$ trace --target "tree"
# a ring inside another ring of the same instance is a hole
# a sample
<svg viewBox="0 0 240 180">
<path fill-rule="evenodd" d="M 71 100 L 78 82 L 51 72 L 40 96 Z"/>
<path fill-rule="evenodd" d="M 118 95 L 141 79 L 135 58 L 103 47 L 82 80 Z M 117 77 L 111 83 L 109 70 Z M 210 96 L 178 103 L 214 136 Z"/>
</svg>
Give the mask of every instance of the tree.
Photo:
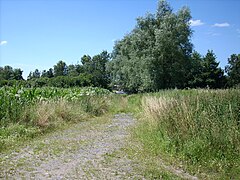
<svg viewBox="0 0 240 180">
<path fill-rule="evenodd" d="M 41 72 L 37 69 L 36 68 L 34 72 L 30 72 L 27 78 L 29 80 L 39 78 L 41 77 Z"/>
<path fill-rule="evenodd" d="M 2 78 L 6 80 L 13 80 L 14 78 L 14 72 L 12 67 L 7 65 L 8 66 L 4 66 L 2 70 Z"/>
<path fill-rule="evenodd" d="M 42 77 L 47 77 L 47 71 L 45 70 L 43 70 L 41 76 Z"/>
<path fill-rule="evenodd" d="M 69 65 L 68 68 L 68 76 L 74 76 L 72 77 L 77 76 L 80 74 L 77 72 L 77 69 L 75 65 Z"/>
<path fill-rule="evenodd" d="M 171 14 L 172 13 L 172 9 L 168 3 L 166 3 L 168 2 L 164 0 L 160 0 L 158 3 L 157 11 L 156 13 L 156 17 L 159 19 L 164 18 L 162 17 L 167 16 Z"/>
<path fill-rule="evenodd" d="M 229 85 L 232 86 L 239 85 L 240 83 L 240 54 L 236 55 L 238 54 L 232 54 L 228 60 L 228 64 L 225 68 L 225 72 L 227 73 L 229 80 Z"/>
<path fill-rule="evenodd" d="M 82 66 L 78 65 L 76 70 L 82 74 L 91 74 L 92 76 L 92 82 L 94 86 L 97 86 L 107 88 L 110 81 L 109 78 L 109 74 L 107 70 L 107 63 L 109 62 L 110 58 L 110 54 L 106 51 L 102 51 L 100 54 L 96 55 L 91 58 L 89 55 L 85 55 L 81 58 Z"/>
<path fill-rule="evenodd" d="M 3 67 L 0 66 L 0 80 L 4 80 L 4 71 Z"/>
<path fill-rule="evenodd" d="M 13 75 L 14 73 L 14 79 L 17 80 L 23 80 L 22 73 L 24 72 L 19 68 L 15 69 L 14 69 Z"/>
<path fill-rule="evenodd" d="M 39 70 L 38 69 L 34 69 L 36 70 L 32 73 L 32 78 L 40 78 L 41 76 L 41 74 Z"/>
<path fill-rule="evenodd" d="M 190 60 L 190 56 L 192 51 L 192 45 L 190 39 L 192 32 L 189 25 L 189 20 L 191 19 L 190 10 L 185 7 L 179 10 L 176 14 L 172 13 L 171 9 L 168 7 L 164 8 L 166 6 L 164 2 L 160 0 L 160 7 L 163 7 L 164 9 L 162 15 L 163 16 L 158 16 L 159 27 L 156 31 L 156 54 L 157 54 L 155 63 L 155 67 L 157 67 L 156 72 L 158 72 L 157 80 L 155 81 L 159 82 L 157 85 L 157 89 L 166 88 L 172 88 L 176 87 L 178 88 L 182 88 L 187 85 L 185 83 L 187 78 L 188 66 Z M 163 6 L 161 3 L 163 2 Z"/>
<path fill-rule="evenodd" d="M 54 77 L 53 70 L 51 67 L 47 72 L 47 77 L 50 78 Z"/>
<path fill-rule="evenodd" d="M 33 79 L 33 75 L 32 71 L 31 71 L 28 76 L 27 79 L 28 80 L 29 80 Z"/>
<path fill-rule="evenodd" d="M 191 56 L 191 60 L 189 65 L 190 67 L 188 77 L 188 87 L 195 88 L 203 87 L 205 86 L 205 82 L 203 85 L 203 79 L 202 75 L 203 71 L 203 59 L 201 55 L 198 52 L 194 51 Z"/>
<path fill-rule="evenodd" d="M 54 75 L 55 77 L 59 76 L 63 76 L 67 75 L 67 67 L 66 63 L 61 60 L 55 65 L 54 66 Z"/>
<path fill-rule="evenodd" d="M 75 67 L 76 71 L 78 74 L 78 75 L 82 73 L 84 73 L 84 69 L 82 65 L 78 64 L 76 64 Z"/>
<path fill-rule="evenodd" d="M 110 76 L 113 84 L 119 85 L 129 92 L 148 91 L 155 91 L 166 88 L 176 88 L 174 87 L 182 88 L 186 86 L 187 82 L 189 66 L 188 65 L 191 60 L 192 45 L 190 39 L 192 32 L 190 28 L 189 20 L 191 19 L 190 10 L 185 7 L 181 9 L 176 13 L 173 13 L 172 9 L 166 1 L 159 1 L 156 14 L 148 14 L 144 17 L 138 18 L 136 27 L 120 41 L 116 42 L 112 55 L 113 57 L 108 66 L 111 72 Z"/>
<path fill-rule="evenodd" d="M 94 64 L 93 66 L 92 58 L 88 55 L 84 55 L 81 59 L 81 64 L 82 62 L 84 72 L 87 73 L 91 73 L 89 74 L 93 73 L 94 69 Z"/>
<path fill-rule="evenodd" d="M 93 82 L 95 85 L 96 86 L 107 88 L 107 87 L 109 83 L 109 77 L 108 73 L 106 69 L 106 65 L 109 61 L 110 57 L 109 53 L 106 51 L 102 51 L 99 55 L 95 55 L 92 59 L 93 75 Z"/>
<path fill-rule="evenodd" d="M 0 67 L 0 80 L 23 80 L 22 73 L 24 72 L 19 68 L 13 69 L 12 67 L 7 65 L 8 66 Z"/>
<path fill-rule="evenodd" d="M 224 71 L 219 67 L 219 62 L 216 61 L 216 56 L 213 52 L 212 50 L 208 50 L 208 51 L 204 58 L 203 59 L 203 70 L 202 74 L 203 82 L 203 86 L 213 88 L 220 88 L 223 86 L 224 80 Z"/>
</svg>

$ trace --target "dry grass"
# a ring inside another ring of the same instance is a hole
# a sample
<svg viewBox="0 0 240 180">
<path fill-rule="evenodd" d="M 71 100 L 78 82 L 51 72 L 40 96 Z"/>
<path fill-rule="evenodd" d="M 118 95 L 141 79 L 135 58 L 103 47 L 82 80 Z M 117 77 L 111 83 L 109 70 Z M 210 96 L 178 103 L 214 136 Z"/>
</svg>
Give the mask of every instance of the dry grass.
<svg viewBox="0 0 240 180">
<path fill-rule="evenodd" d="M 168 112 L 173 105 L 174 100 L 171 98 L 161 97 L 147 96 L 146 96 L 142 98 L 143 110 L 146 117 L 149 117 L 145 119 L 148 121 L 149 121 L 150 125 L 156 126 L 156 124 L 158 124 Z"/>
<path fill-rule="evenodd" d="M 196 170 L 210 170 L 225 176 L 230 172 L 232 176 L 236 176 L 240 177 L 239 169 L 240 135 L 240 118 L 239 114 L 240 104 L 240 90 L 219 90 L 215 91 L 203 90 L 193 90 L 191 91 L 171 91 L 158 94 L 147 95 L 142 100 L 142 105 L 144 113 L 144 121 L 146 131 L 141 130 L 142 134 L 141 137 L 148 147 L 151 147 L 155 153 L 168 152 L 173 155 L 179 157 Z"/>
<path fill-rule="evenodd" d="M 34 105 L 28 108 L 26 108 L 24 113 L 23 114 L 22 121 L 23 121 L 29 125 L 32 125 L 44 129 L 51 127 L 51 128 L 60 126 L 66 122 L 68 121 L 72 121 L 73 122 L 85 120 L 89 116 L 78 103 L 71 102 L 64 99 L 60 99 L 56 100 L 40 101 Z"/>
<path fill-rule="evenodd" d="M 72 123 L 83 121 L 90 119 L 93 117 L 103 115 L 108 112 L 110 107 L 111 101 L 108 97 L 102 96 L 85 96 L 81 98 L 76 100 L 70 100 L 63 98 L 54 99 L 50 99 L 46 100 L 42 99 L 33 103 L 30 105 L 24 106 L 22 111 L 18 119 L 18 123 L 14 124 L 10 124 L 4 128 L 0 128 L 0 151 L 9 148 L 13 145 L 18 141 L 27 139 L 32 138 L 45 133 L 53 131 L 60 128 L 60 129 L 65 127 Z"/>
<path fill-rule="evenodd" d="M 55 114 L 55 104 L 51 103 L 53 102 L 41 101 L 43 102 L 39 102 L 36 106 L 35 113 L 36 122 L 37 126 L 41 127 L 45 127 L 49 125 L 49 123 L 54 116 Z"/>
</svg>

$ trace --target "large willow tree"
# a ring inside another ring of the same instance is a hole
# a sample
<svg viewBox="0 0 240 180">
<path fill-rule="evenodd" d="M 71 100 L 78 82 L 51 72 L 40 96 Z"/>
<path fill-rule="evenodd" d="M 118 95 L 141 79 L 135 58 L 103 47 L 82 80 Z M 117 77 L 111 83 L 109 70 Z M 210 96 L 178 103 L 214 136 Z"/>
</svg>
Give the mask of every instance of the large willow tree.
<svg viewBox="0 0 240 180">
<path fill-rule="evenodd" d="M 131 92 L 146 91 L 155 91 L 160 89 L 177 87 L 178 89 L 186 86 L 189 69 L 189 63 L 192 50 L 192 46 L 190 39 L 192 32 L 190 28 L 189 20 L 191 19 L 190 11 L 188 8 L 184 7 L 175 13 L 173 11 L 169 4 L 165 1 L 161 0 L 158 4 L 157 10 L 155 14 L 147 14 L 146 16 L 138 18 L 136 27 L 121 40 L 116 42 L 114 48 L 112 55 L 112 60 L 109 64 L 111 74 L 112 84 L 119 85 L 124 89 Z"/>
</svg>

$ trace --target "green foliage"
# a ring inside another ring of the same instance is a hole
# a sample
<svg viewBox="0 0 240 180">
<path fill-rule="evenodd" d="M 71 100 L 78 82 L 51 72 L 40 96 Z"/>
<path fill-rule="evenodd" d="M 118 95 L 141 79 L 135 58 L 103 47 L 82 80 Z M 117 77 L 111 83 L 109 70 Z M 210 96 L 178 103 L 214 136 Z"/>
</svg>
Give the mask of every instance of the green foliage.
<svg viewBox="0 0 240 180">
<path fill-rule="evenodd" d="M 63 98 L 67 100 L 79 100 L 84 96 L 92 96 L 109 94 L 110 92 L 107 90 L 99 88 L 73 88 L 69 89 L 55 88 L 23 88 L 16 86 L 12 87 L 6 87 L 0 88 L 0 118 L 1 120 L 0 125 L 5 125 L 9 123 L 10 122 L 18 123 L 21 119 L 21 117 L 22 113 L 27 106 L 34 104 L 39 101 L 51 99 L 54 99 Z"/>
<path fill-rule="evenodd" d="M 240 90 L 229 89 L 231 90 L 201 90 L 181 91 L 177 90 L 173 91 L 165 91 L 158 93 L 149 95 L 144 97 L 143 102 L 144 115 L 145 120 L 143 125 L 138 133 L 139 138 L 140 138 L 150 152 L 156 155 L 165 154 L 177 157 L 191 170 L 195 172 L 206 172 L 216 178 L 223 177 L 240 177 L 239 171 L 240 149 L 240 118 L 239 114 L 240 104 Z"/>
<path fill-rule="evenodd" d="M 43 87 L 48 86 L 53 87 L 57 87 L 61 88 L 61 87 L 65 88 L 70 87 L 77 87 L 92 86 L 92 75 L 83 73 L 78 76 L 59 76 L 51 78 L 45 77 L 38 78 L 29 80 L 25 82 L 25 87 Z"/>
<path fill-rule="evenodd" d="M 203 72 L 203 59 L 201 55 L 198 52 L 194 51 L 191 56 L 190 67 L 188 77 L 188 86 L 191 88 L 204 87 L 203 84 L 202 74 Z"/>
<path fill-rule="evenodd" d="M 236 55 L 237 54 L 232 54 L 230 58 L 228 58 L 228 64 L 225 68 L 226 73 L 228 74 L 229 82 L 228 82 L 230 86 L 235 86 L 240 85 L 240 54 Z"/>
<path fill-rule="evenodd" d="M 67 67 L 66 63 L 61 60 L 62 61 L 60 61 L 55 65 L 54 66 L 54 75 L 55 77 L 59 76 L 63 76 L 67 74 Z"/>
<path fill-rule="evenodd" d="M 106 69 L 106 66 L 110 58 L 110 56 L 108 52 L 106 51 L 104 51 L 98 55 L 96 55 L 91 58 L 90 56 L 84 55 L 81 60 L 83 65 L 83 71 L 88 74 L 91 74 L 92 76 L 92 84 L 95 86 L 100 87 L 107 88 L 109 83 L 109 77 L 108 73 Z"/>
<path fill-rule="evenodd" d="M 20 68 L 14 69 L 10 66 L 6 65 L 8 66 L 0 67 L 0 81 L 5 80 L 23 80 L 22 74 L 23 72 Z"/>
<path fill-rule="evenodd" d="M 192 32 L 189 22 L 191 18 L 190 10 L 186 7 L 181 8 L 178 12 L 174 13 L 170 5 L 165 1 L 159 1 L 156 14 L 148 14 L 144 17 L 139 17 L 135 28 L 121 40 L 116 42 L 114 49 L 112 54 L 113 58 L 108 67 L 111 75 L 112 86 L 117 85 L 126 91 L 135 93 L 138 92 L 153 92 L 161 89 L 178 88 L 182 89 L 185 88 L 224 88 L 226 84 L 226 78 L 223 71 L 219 66 L 219 62 L 216 61 L 216 57 L 213 51 L 208 51 L 206 55 L 203 57 L 195 51 L 192 54 L 192 47 L 191 40 Z M 238 70 L 233 70 L 233 79 L 240 79 L 236 75 Z M 234 60 L 228 62 L 232 64 L 226 67 L 230 70 L 234 61 Z M 234 55 L 233 58 L 237 61 L 237 59 Z"/>
<path fill-rule="evenodd" d="M 43 87 L 47 86 L 60 87 L 77 87 L 90 86 L 106 88 L 117 87 L 122 90 L 132 93 L 143 92 L 155 92 L 161 89 L 171 89 L 176 88 L 180 89 L 189 88 L 214 88 L 212 89 L 231 87 L 237 87 L 240 83 L 239 78 L 240 70 L 239 59 L 240 55 L 233 54 L 228 60 L 228 65 L 224 68 L 228 76 L 224 76 L 224 71 L 220 68 L 215 55 L 212 51 L 208 51 L 206 55 L 202 57 L 197 51 L 192 52 L 193 48 L 191 41 L 191 37 L 193 32 L 190 26 L 190 22 L 191 16 L 190 9 L 184 7 L 175 12 L 167 1 L 163 0 L 159 0 L 155 15 L 150 13 L 145 16 L 137 18 L 137 22 L 135 27 L 131 32 L 115 43 L 111 56 L 106 50 L 94 56 L 84 55 L 81 59 L 81 63 L 68 65 L 62 60 L 48 70 L 41 71 L 37 69 L 29 74 L 28 81 L 23 82 L 22 73 L 22 69 L 14 69 L 10 66 L 0 67 L 0 87 L 6 85 L 11 86 L 16 84 L 15 80 L 19 82 L 26 87 Z"/>
<path fill-rule="evenodd" d="M 216 62 L 216 57 L 212 50 L 211 52 L 209 49 L 206 55 L 203 59 L 203 71 L 202 73 L 203 83 L 202 85 L 206 87 L 207 86 L 209 86 L 211 88 L 219 88 L 223 87 L 224 77 L 224 73 L 222 69 L 217 66 L 219 66 L 219 62 Z"/>
<path fill-rule="evenodd" d="M 206 87 L 215 89 L 218 88 L 224 88 L 226 83 L 226 78 L 225 78 L 223 70 L 219 67 L 219 62 L 216 61 L 216 57 L 213 51 L 208 50 L 207 54 L 203 57 L 198 53 L 196 51 L 192 53 L 191 62 L 191 68 L 189 72 L 188 81 L 188 86 L 192 88 L 206 88 Z"/>
<path fill-rule="evenodd" d="M 36 68 L 34 72 L 30 72 L 29 77 L 28 75 L 28 79 L 39 78 L 41 77 L 41 74 L 39 70 L 37 69 Z"/>
<path fill-rule="evenodd" d="M 95 116 L 99 116 L 107 112 L 109 108 L 109 98 L 110 92 L 105 89 L 89 87 L 90 88 L 71 88 L 67 89 L 61 88 L 51 88 L 47 87 L 43 88 L 24 88 L 20 86 L 15 86 L 13 87 L 4 87 L 0 88 L 0 150 L 5 148 L 15 143 L 18 139 L 25 138 L 31 138 L 41 133 L 50 128 L 55 128 L 60 126 L 66 121 L 74 122 L 80 120 L 82 120 L 87 117 Z"/>
<path fill-rule="evenodd" d="M 112 84 L 117 84 L 122 86 L 126 90 L 131 92 L 148 91 L 155 91 L 164 88 L 172 88 L 176 87 L 181 88 L 185 86 L 187 75 L 187 71 L 186 67 L 188 67 L 192 46 L 190 39 L 192 32 L 190 28 L 189 21 L 191 17 L 189 8 L 181 8 L 177 13 L 173 13 L 171 8 L 166 1 L 160 1 L 157 10 L 156 15 L 153 14 L 149 14 L 145 17 L 141 17 L 137 19 L 137 24 L 133 31 L 115 44 L 113 55 L 113 59 L 109 66 L 111 72 Z"/>
<path fill-rule="evenodd" d="M 106 51 L 102 51 L 101 53 L 92 57 L 92 58 L 88 55 L 84 55 L 81 59 L 82 64 L 78 64 L 74 65 L 72 64 L 68 66 L 65 62 L 59 61 L 54 67 L 54 71 L 51 67 L 48 71 L 44 70 L 43 69 L 42 74 L 37 68 L 34 72 L 30 72 L 29 77 L 28 75 L 28 80 L 25 84 L 26 87 L 42 87 L 46 86 L 57 87 L 64 87 L 62 88 L 70 87 L 74 87 L 93 86 L 97 87 L 108 88 L 110 81 L 109 77 L 109 73 L 106 69 L 107 64 L 110 59 L 110 54 Z M 0 81 L 0 85 L 2 84 L 6 85 L 8 83 Z"/>
</svg>

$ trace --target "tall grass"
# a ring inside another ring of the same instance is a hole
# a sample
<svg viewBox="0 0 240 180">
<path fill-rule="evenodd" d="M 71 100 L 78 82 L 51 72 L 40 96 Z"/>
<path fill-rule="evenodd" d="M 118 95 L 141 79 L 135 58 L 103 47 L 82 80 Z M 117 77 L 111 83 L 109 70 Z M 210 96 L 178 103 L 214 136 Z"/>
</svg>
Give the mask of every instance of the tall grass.
<svg viewBox="0 0 240 180">
<path fill-rule="evenodd" d="M 26 139 L 34 137 L 47 131 L 61 127 L 70 122 L 82 121 L 94 116 L 99 116 L 108 113 L 134 113 L 143 119 L 143 121 L 134 132 L 144 145 L 144 149 L 148 152 L 147 156 L 157 157 L 161 155 L 178 158 L 187 166 L 189 170 L 199 174 L 202 172 L 213 175 L 210 177 L 219 178 L 226 177 L 235 178 L 240 178 L 240 90 L 235 89 L 223 90 L 177 90 L 161 91 L 157 93 L 132 95 L 112 95 L 109 91 L 98 88 L 85 88 L 81 89 L 73 88 L 69 89 L 55 88 L 38 88 L 4 87 L 0 89 L 0 151 L 12 146 L 21 139 Z"/>
<path fill-rule="evenodd" d="M 99 88 L 71 88 L 67 89 L 59 88 L 24 88 L 16 86 L 17 87 L 6 87 L 0 88 L 0 151 L 9 148 L 21 139 L 26 139 L 31 138 L 48 131 L 59 128 L 68 123 L 85 120 L 95 116 L 99 116 L 107 112 L 110 106 L 109 99 L 111 93 L 107 90 Z"/>
<path fill-rule="evenodd" d="M 142 134 L 142 139 L 145 140 L 146 145 L 153 146 L 152 148 L 155 149 L 155 153 L 167 152 L 173 155 L 180 157 L 182 160 L 196 171 L 211 171 L 211 172 L 232 177 L 240 177 L 240 91 L 232 89 L 230 90 L 215 90 L 167 91 L 145 96 L 142 100 L 143 108 L 145 116 L 145 129 L 149 129 Z"/>
</svg>

